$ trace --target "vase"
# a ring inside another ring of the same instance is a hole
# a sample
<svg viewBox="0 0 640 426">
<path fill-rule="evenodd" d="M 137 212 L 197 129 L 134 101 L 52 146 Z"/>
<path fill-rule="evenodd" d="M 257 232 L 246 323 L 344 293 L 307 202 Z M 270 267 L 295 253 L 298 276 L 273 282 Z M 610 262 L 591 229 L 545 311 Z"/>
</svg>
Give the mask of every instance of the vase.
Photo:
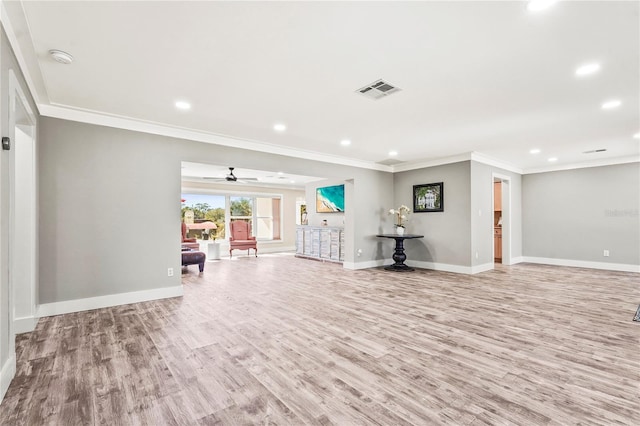
<svg viewBox="0 0 640 426">
<path fill-rule="evenodd" d="M 399 235 L 404 235 L 405 229 L 404 227 L 398 226 L 396 228 L 396 233 Z"/>
</svg>

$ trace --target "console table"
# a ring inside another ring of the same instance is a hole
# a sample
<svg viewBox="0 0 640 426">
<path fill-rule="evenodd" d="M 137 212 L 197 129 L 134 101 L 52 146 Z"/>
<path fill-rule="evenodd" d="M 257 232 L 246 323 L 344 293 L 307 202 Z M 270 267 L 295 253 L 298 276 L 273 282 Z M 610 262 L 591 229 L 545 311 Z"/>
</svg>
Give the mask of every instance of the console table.
<svg viewBox="0 0 640 426">
<path fill-rule="evenodd" d="M 386 270 L 402 272 L 407 271 L 414 271 L 414 268 L 407 266 L 404 262 L 407 257 L 404 252 L 404 240 L 408 239 L 412 239 L 423 238 L 423 235 L 407 234 L 402 235 L 396 234 L 380 234 L 376 237 L 395 239 L 396 244 L 395 247 L 395 251 L 392 257 L 395 263 L 391 265 L 384 268 Z"/>
<path fill-rule="evenodd" d="M 301 257 L 324 261 L 343 262 L 344 258 L 344 231 L 342 227 L 314 226 L 304 225 L 296 227 L 296 256 Z"/>
</svg>

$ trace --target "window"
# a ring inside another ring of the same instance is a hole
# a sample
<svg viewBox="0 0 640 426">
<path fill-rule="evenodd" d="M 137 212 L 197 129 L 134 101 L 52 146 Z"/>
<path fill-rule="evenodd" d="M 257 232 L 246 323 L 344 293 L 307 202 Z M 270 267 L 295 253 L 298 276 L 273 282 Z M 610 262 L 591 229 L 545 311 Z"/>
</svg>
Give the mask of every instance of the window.
<svg viewBox="0 0 640 426">
<path fill-rule="evenodd" d="M 183 200 L 182 205 L 182 218 L 188 226 L 205 222 L 212 222 L 216 225 L 216 229 L 197 229 L 196 226 L 189 230 L 188 237 L 203 239 L 214 238 L 225 238 L 225 213 L 226 197 L 222 195 L 190 194 L 180 194 Z"/>
<path fill-rule="evenodd" d="M 211 238 L 217 238 L 226 239 L 225 229 L 229 222 L 236 220 L 242 220 L 250 223 L 253 235 L 259 240 L 280 240 L 282 224 L 281 213 L 282 196 L 247 195 L 195 194 L 183 193 L 182 216 L 188 226 L 191 223 L 197 224 L 206 221 L 210 221 L 216 224 L 217 229 L 209 231 Z M 202 239 L 207 238 L 206 231 L 196 229 L 190 230 L 188 236 Z M 193 214 L 193 221 L 189 218 Z"/>
<path fill-rule="evenodd" d="M 280 203 L 281 199 L 278 197 L 276 198 L 256 197 L 256 230 L 255 232 L 257 239 L 281 239 L 280 226 Z"/>
</svg>

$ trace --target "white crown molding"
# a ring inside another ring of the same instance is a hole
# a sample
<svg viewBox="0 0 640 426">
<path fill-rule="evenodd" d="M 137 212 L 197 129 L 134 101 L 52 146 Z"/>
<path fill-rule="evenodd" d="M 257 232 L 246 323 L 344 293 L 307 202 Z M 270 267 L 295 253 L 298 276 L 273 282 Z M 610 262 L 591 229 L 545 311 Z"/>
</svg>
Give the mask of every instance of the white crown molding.
<svg viewBox="0 0 640 426">
<path fill-rule="evenodd" d="M 481 153 L 474 152 L 438 159 L 388 166 L 369 161 L 359 160 L 273 145 L 267 143 L 166 125 L 122 116 L 112 115 L 94 111 L 77 109 L 69 106 L 49 103 L 49 98 L 44 85 L 36 85 L 17 36 L 7 10 L 6 0 L 0 0 L 0 19 L 30 92 L 41 115 L 56 118 L 171 137 L 244 149 L 355 167 L 394 173 L 471 160 L 520 174 L 530 174 L 628 163 L 640 161 L 638 156 L 624 157 L 617 159 L 601 160 L 593 162 L 571 164 L 525 169 L 524 170 Z"/>
<path fill-rule="evenodd" d="M 588 161 L 590 162 L 566 164 L 554 166 L 549 166 L 537 168 L 526 169 L 523 174 L 528 174 L 545 173 L 549 172 L 571 170 L 585 168 L 597 167 L 631 163 L 640 162 L 640 156 L 634 155 L 628 156 L 611 158 Z"/>
<path fill-rule="evenodd" d="M 29 71 L 26 60 L 17 38 L 7 10 L 6 9 L 6 1 L 3 0 L 0 5 L 0 20 L 7 36 L 9 43 L 12 48 L 20 69 L 28 87 L 29 92 L 33 98 L 37 109 L 43 101 L 38 90 L 36 90 L 36 84 Z M 31 36 L 29 33 L 29 38 L 31 41 Z M 45 92 L 45 98 L 48 98 Z"/>
<path fill-rule="evenodd" d="M 611 263 L 587 261 L 563 259 L 535 257 L 523 256 L 523 262 L 559 266 L 575 267 L 615 271 L 640 273 L 640 265 Z"/>
<path fill-rule="evenodd" d="M 414 170 L 461 162 L 464 161 L 471 161 L 471 153 L 466 153 L 458 155 L 430 160 L 428 160 L 408 163 L 404 163 L 392 166 L 394 173 Z"/>
<path fill-rule="evenodd" d="M 518 174 L 523 175 L 523 170 L 513 165 L 494 158 L 478 152 L 471 152 L 471 160 L 487 165 L 509 171 Z"/>
<path fill-rule="evenodd" d="M 464 161 L 474 161 L 491 166 L 519 174 L 523 173 L 522 169 L 510 164 L 501 161 L 481 153 L 475 152 L 471 152 L 463 154 L 435 159 L 410 163 L 405 163 L 393 166 L 393 172 L 401 172 L 432 167 L 443 165 L 456 163 Z"/>
<path fill-rule="evenodd" d="M 65 106 L 40 104 L 39 107 L 41 115 L 61 119 L 153 134 L 243 149 L 317 161 L 354 167 L 389 172 L 393 171 L 391 167 L 367 161 L 357 160 L 314 152 L 284 147 L 256 141 L 172 126 L 122 116 L 110 115 L 93 111 L 77 109 Z"/>
<path fill-rule="evenodd" d="M 132 292 L 101 296 L 50 303 L 42 304 L 38 306 L 37 313 L 37 317 L 44 317 L 63 314 L 110 307 L 128 304 L 183 296 L 183 288 L 180 284 L 179 286 L 161 288 Z"/>
</svg>

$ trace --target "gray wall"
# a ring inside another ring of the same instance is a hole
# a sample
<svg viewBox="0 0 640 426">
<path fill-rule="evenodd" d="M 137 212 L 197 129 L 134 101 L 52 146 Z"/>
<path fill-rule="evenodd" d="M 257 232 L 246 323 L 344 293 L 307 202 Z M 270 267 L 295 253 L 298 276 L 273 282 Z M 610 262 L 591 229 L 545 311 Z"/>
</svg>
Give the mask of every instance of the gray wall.
<svg viewBox="0 0 640 426">
<path fill-rule="evenodd" d="M 10 185 L 11 181 L 10 168 L 13 151 L 0 151 L 0 285 L 0 369 L 12 355 L 8 352 L 10 339 L 14 337 L 9 335 L 10 307 L 9 298 L 9 235 L 10 201 Z M 12 135 L 13 129 L 9 129 L 9 70 L 13 70 L 25 95 L 33 112 L 37 113 L 37 110 L 7 39 L 3 28 L 0 33 L 0 129 L 2 136 Z"/>
<path fill-rule="evenodd" d="M 51 118 L 42 118 L 40 126 L 39 176 L 40 192 L 40 303 L 46 303 L 180 285 L 180 276 L 167 277 L 167 267 L 180 268 L 180 172 L 181 160 L 296 174 L 320 176 L 341 181 L 349 179 L 354 182 L 352 209 L 345 217 L 355 217 L 354 226 L 345 230 L 346 261 L 354 261 L 354 247 L 366 247 L 378 226 L 378 213 L 391 203 L 392 175 L 388 173 L 251 151 Z M 359 258 L 358 263 L 372 260 L 372 250 Z"/>
<path fill-rule="evenodd" d="M 640 220 L 638 211 L 640 207 L 640 163 L 625 164 L 527 175 L 522 177 L 523 209 L 523 256 L 636 265 L 640 264 Z M 602 257 L 605 249 L 610 250 L 610 257 Z"/>
<path fill-rule="evenodd" d="M 472 160 L 471 165 L 471 258 L 473 266 L 494 263 L 493 252 L 494 237 L 493 210 L 493 178 L 494 174 L 502 177 L 509 178 L 509 187 L 511 212 L 510 216 L 511 222 L 511 258 L 522 257 L 522 180 L 521 175 L 481 163 Z M 503 185 L 503 194 L 507 193 L 507 185 Z M 502 227 L 507 227 L 505 222 Z M 503 228 L 503 240 L 505 231 Z"/>
<path fill-rule="evenodd" d="M 393 217 L 387 214 L 390 208 L 396 208 L 402 204 L 409 206 L 413 210 L 412 190 L 414 185 L 440 182 L 444 183 L 444 212 L 416 213 L 411 213 L 405 231 L 412 234 L 421 234 L 426 236 L 422 239 L 410 240 L 406 242 L 408 260 L 421 261 L 463 266 L 471 266 L 471 187 L 470 183 L 471 175 L 470 161 L 456 163 L 403 172 L 394 174 L 394 192 L 395 196 L 393 205 L 386 207 L 384 231 L 388 233 L 393 232 Z"/>
</svg>

